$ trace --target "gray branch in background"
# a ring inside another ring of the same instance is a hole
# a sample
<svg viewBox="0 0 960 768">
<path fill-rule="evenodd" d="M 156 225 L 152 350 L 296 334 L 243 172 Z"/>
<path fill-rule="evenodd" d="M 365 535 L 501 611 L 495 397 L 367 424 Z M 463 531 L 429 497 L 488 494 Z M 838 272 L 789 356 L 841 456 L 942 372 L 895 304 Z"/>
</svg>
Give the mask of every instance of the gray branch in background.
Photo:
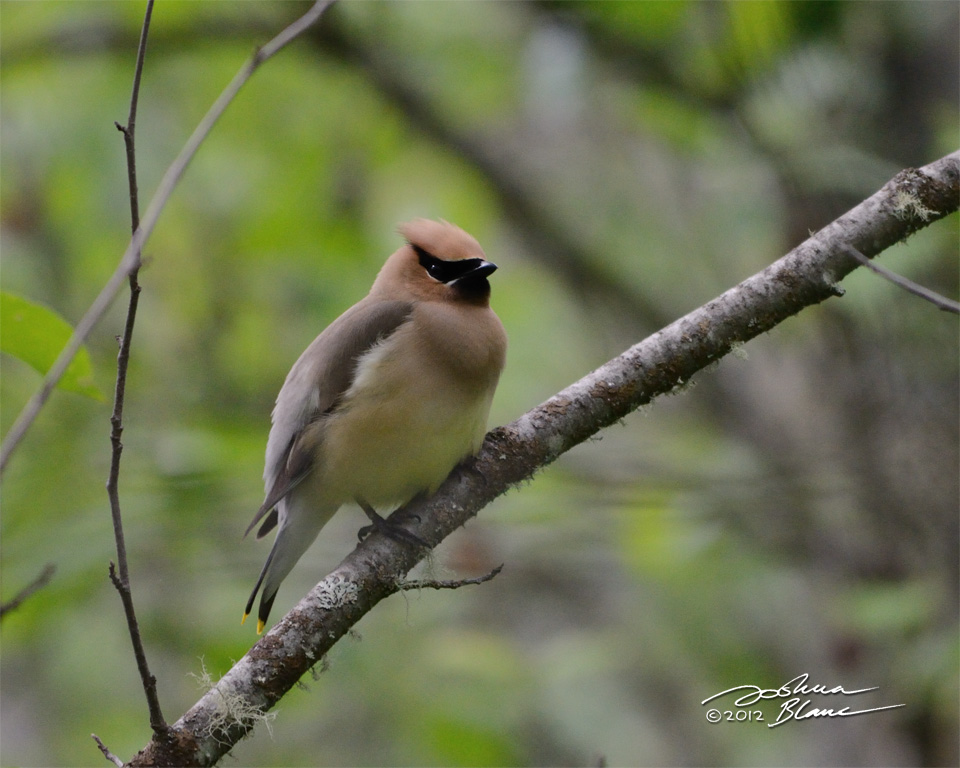
<svg viewBox="0 0 960 768">
<path fill-rule="evenodd" d="M 861 264 L 901 288 L 931 303 L 939 309 L 955 314 L 960 314 L 960 303 L 947 298 L 934 291 L 926 288 L 873 262 L 847 243 L 845 249 L 847 253 L 855 258 Z"/>
<path fill-rule="evenodd" d="M 511 423 L 489 432 L 477 460 L 452 474 L 433 497 L 409 504 L 402 524 L 434 547 L 494 499 L 557 459 L 561 454 L 655 398 L 687 383 L 693 375 L 741 345 L 809 306 L 844 293 L 838 282 L 859 265 L 847 251 L 848 245 L 871 257 L 957 209 L 960 201 L 960 151 L 920 168 L 901 171 L 878 192 L 803 242 L 780 260 L 639 343 Z M 171 740 L 153 740 L 128 763 L 132 766 L 175 765 L 213 765 L 267 716 L 270 709 L 380 600 L 402 589 L 404 577 L 420 560 L 421 552 L 376 534 L 369 536 L 281 620 L 173 726 Z"/>
</svg>

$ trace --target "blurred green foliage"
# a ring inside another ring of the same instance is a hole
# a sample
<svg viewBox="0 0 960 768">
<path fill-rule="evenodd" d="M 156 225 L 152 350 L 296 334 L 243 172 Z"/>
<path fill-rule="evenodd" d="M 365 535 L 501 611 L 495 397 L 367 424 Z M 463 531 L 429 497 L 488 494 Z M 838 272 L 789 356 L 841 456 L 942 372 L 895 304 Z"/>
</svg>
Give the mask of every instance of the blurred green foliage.
<svg viewBox="0 0 960 768">
<path fill-rule="evenodd" d="M 25 362 L 44 376 L 54 364 L 60 352 L 72 337 L 73 329 L 61 316 L 45 307 L 30 302 L 17 295 L 1 292 L 0 297 L 0 326 L 6 330 L 0 337 L 0 351 Z M 101 400 L 106 399 L 92 382 L 92 365 L 87 347 L 81 347 L 57 383 L 57 387 Z"/>
<path fill-rule="evenodd" d="M 504 424 L 631 344 L 761 268 L 874 191 L 902 167 L 924 165 L 958 145 L 956 3 L 354 2 L 336 5 L 313 32 L 257 71 L 195 158 L 148 244 L 127 391 L 121 493 L 134 596 L 166 717 L 175 720 L 198 698 L 201 666 L 220 676 L 255 640 L 238 619 L 267 548 L 240 535 L 262 498 L 260 475 L 272 401 L 291 363 L 322 328 L 365 293 L 384 258 L 399 244 L 395 224 L 416 216 L 445 217 L 475 234 L 500 269 L 493 279 L 494 303 L 512 343 L 491 421 Z M 597 439 L 572 451 L 444 543 L 426 570 L 472 576 L 505 562 L 503 574 L 480 588 L 396 596 L 382 604 L 326 659 L 329 669 L 283 699 L 275 721 L 233 750 L 243 765 L 947 765 L 958 763 L 957 521 L 958 409 L 956 321 L 862 269 L 845 279 L 846 297 L 811 309 Z M 143 696 L 107 565 L 116 554 L 104 486 L 109 460 L 109 405 L 57 391 L 13 458 L 2 483 L 2 600 L 8 600 L 49 562 L 58 566 L 53 581 L 2 621 L 2 764 L 91 765 L 100 760 L 90 732 L 127 759 L 150 738 Z M 142 3 L 0 2 L 0 241 L 3 288 L 76 322 L 112 271 L 129 238 L 124 142 L 112 123 L 126 120 Z M 154 12 L 137 121 L 137 156 L 142 206 L 204 112 L 250 53 L 303 10 L 298 2 L 162 2 Z M 702 699 L 736 685 L 778 686 L 804 672 L 827 686 L 880 687 L 864 707 L 904 702 L 901 710 L 778 728 L 706 721 Z M 956 293 L 958 225 L 954 215 L 882 255 L 884 264 L 950 296 Z M 275 613 L 288 608 L 351 549 L 363 515 L 346 508 L 332 521 L 281 590 Z M 88 343 L 97 389 L 111 392 L 125 301 L 119 300 Z M 0 382 L 0 426 L 5 432 L 40 381 L 34 369 L 5 354 Z"/>
</svg>

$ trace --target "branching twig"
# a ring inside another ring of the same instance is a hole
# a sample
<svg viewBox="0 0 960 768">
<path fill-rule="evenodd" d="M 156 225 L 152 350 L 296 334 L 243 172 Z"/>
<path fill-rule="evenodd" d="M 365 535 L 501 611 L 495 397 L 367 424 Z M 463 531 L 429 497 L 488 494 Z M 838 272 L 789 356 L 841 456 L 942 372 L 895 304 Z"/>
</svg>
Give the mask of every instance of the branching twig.
<svg viewBox="0 0 960 768">
<path fill-rule="evenodd" d="M 137 665 L 147 702 L 151 728 L 158 734 L 166 733 L 168 727 L 160 707 L 155 676 L 150 672 L 135 612 L 130 583 L 119 496 L 119 475 L 122 450 L 123 412 L 126 382 L 130 351 L 140 292 L 138 277 L 141 255 L 139 249 L 135 254 L 129 276 L 130 295 L 125 325 L 117 360 L 117 372 L 113 413 L 110 420 L 112 452 L 109 476 L 106 484 L 115 536 L 119 575 L 112 562 L 109 571 L 111 579 L 121 598 Z M 126 152 L 131 220 L 131 231 L 135 234 L 139 226 L 139 210 L 135 147 L 135 127 L 140 85 L 154 0 L 148 0 L 139 42 L 127 124 L 114 123 L 123 134 Z"/>
<path fill-rule="evenodd" d="M 454 472 L 431 498 L 414 502 L 405 510 L 404 523 L 418 536 L 433 546 L 464 524 L 485 505 L 577 445 L 659 395 L 672 391 L 739 345 L 767 331 L 804 308 L 844 293 L 838 284 L 855 267 L 841 246 L 848 242 L 873 256 L 920 228 L 957 210 L 960 187 L 960 155 L 959 151 L 917 170 L 905 170 L 873 195 L 770 266 L 639 343 L 513 422 L 488 434 L 474 465 L 476 472 Z M 382 599 L 400 590 L 400 580 L 423 555 L 422 551 L 373 533 L 305 597 L 238 662 L 172 728 L 177 739 L 166 744 L 153 740 L 131 760 L 130 766 L 213 764 L 253 728 L 250 720 L 212 727 L 223 693 L 240 698 L 258 713 L 268 712 L 354 625 Z M 893 196 L 905 185 L 910 185 L 932 215 L 924 219 L 905 220 L 894 213 Z"/>
<path fill-rule="evenodd" d="M 419 580 L 399 581 L 397 586 L 400 591 L 427 589 L 427 588 L 439 590 L 444 589 L 457 589 L 464 586 L 481 584 L 491 580 L 497 576 L 502 570 L 505 565 L 501 564 L 485 575 L 478 577 L 465 579 L 447 580 L 441 580 L 427 579 Z"/>
<path fill-rule="evenodd" d="M 96 734 L 91 734 L 92 737 L 100 750 L 107 759 L 119 768 L 123 767 L 123 761 L 121 760 L 109 750 Z"/>
<path fill-rule="evenodd" d="M 260 66 L 318 20 L 334 0 L 317 0 L 308 11 L 264 46 L 256 51 L 228 85 L 208 111 L 163 177 L 144 215 L 140 225 L 126 249 L 115 271 L 78 324 L 70 340 L 44 378 L 42 386 L 26 405 L 9 431 L 0 450 L 0 473 L 4 470 L 14 450 L 37 416 L 69 364 L 92 330 L 102 317 L 131 273 L 140 266 L 138 255 L 152 232 L 162 211 L 191 160 L 218 120 L 243 86 Z"/>
<path fill-rule="evenodd" d="M 51 579 L 56 569 L 53 564 L 48 564 L 36 579 L 25 587 L 16 595 L 10 600 L 0 605 L 0 619 L 9 612 L 14 610 L 20 606 L 23 602 L 33 594 L 44 587 Z"/>
<path fill-rule="evenodd" d="M 869 259 L 858 250 L 849 244 L 843 244 L 843 249 L 850 255 L 866 267 L 907 291 L 932 303 L 940 309 L 960 315 L 960 304 L 910 280 L 893 272 Z"/>
</svg>

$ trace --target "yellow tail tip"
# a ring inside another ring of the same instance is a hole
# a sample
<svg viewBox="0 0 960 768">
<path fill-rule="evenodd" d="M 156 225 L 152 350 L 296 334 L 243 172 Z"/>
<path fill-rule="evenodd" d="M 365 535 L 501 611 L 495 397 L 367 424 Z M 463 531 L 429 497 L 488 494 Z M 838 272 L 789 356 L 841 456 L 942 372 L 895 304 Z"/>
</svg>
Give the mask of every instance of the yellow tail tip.
<svg viewBox="0 0 960 768">
<path fill-rule="evenodd" d="M 258 618 L 257 629 L 257 633 L 258 635 L 262 634 L 263 630 L 265 626 L 265 622 L 263 620 L 259 619 Z"/>
<path fill-rule="evenodd" d="M 241 625 L 245 624 L 245 622 L 247 619 L 249 615 L 250 614 L 245 612 L 243 615 L 241 622 Z"/>
</svg>

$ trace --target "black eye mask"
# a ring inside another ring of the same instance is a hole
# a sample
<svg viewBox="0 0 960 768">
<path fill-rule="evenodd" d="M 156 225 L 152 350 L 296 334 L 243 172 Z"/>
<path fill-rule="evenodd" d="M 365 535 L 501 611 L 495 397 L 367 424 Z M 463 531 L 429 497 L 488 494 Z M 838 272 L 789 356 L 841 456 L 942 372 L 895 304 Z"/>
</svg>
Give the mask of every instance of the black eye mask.
<svg viewBox="0 0 960 768">
<path fill-rule="evenodd" d="M 434 256 L 421 247 L 411 243 L 411 246 L 417 254 L 421 265 L 431 277 L 443 283 L 448 284 L 454 283 L 464 278 L 485 278 L 497 269 L 496 265 L 479 258 L 473 258 L 451 261 L 445 261 Z"/>
</svg>

